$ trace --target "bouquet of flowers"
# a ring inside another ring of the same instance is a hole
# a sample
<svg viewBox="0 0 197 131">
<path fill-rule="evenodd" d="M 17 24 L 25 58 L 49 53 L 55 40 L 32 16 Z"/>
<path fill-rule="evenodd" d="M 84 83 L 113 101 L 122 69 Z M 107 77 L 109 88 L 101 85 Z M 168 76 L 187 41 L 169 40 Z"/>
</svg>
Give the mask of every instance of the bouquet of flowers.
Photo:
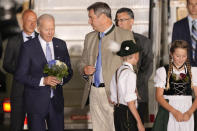
<svg viewBox="0 0 197 131">
<path fill-rule="evenodd" d="M 65 63 L 58 60 L 52 60 L 48 62 L 49 63 L 45 65 L 43 73 L 50 75 L 48 76 L 53 76 L 57 77 L 57 79 L 61 81 L 64 76 L 65 78 L 68 74 L 68 69 L 66 64 Z M 53 86 L 52 88 L 56 89 L 56 85 L 55 87 Z"/>
</svg>

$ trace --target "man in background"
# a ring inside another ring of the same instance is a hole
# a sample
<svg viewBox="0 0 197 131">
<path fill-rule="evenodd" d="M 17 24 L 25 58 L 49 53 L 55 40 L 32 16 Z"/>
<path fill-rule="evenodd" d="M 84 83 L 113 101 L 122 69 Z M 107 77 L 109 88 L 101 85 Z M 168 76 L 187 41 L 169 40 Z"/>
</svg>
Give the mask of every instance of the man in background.
<svg viewBox="0 0 197 131">
<path fill-rule="evenodd" d="M 79 68 L 82 75 L 88 80 L 84 89 L 84 93 L 82 101 L 82 107 L 84 107 L 87 102 L 89 96 L 90 104 L 90 109 L 91 117 L 93 125 L 93 131 L 114 131 L 113 106 L 110 102 L 110 83 L 113 75 L 116 70 L 121 64 L 121 58 L 116 55 L 109 48 L 112 43 L 119 43 L 119 47 L 123 41 L 128 40 L 134 40 L 132 32 L 125 30 L 115 26 L 112 22 L 111 15 L 111 9 L 106 3 L 102 2 L 97 2 L 87 7 L 89 19 L 88 22 L 92 27 L 94 31 L 87 34 L 85 38 L 84 44 L 84 48 L 81 61 L 80 60 Z"/>
<path fill-rule="evenodd" d="M 19 34 L 15 36 L 8 39 L 8 41 L 5 53 L 3 64 L 3 68 L 4 68 L 6 72 L 11 73 L 13 76 L 16 71 L 17 66 L 18 62 L 21 45 L 25 42 L 33 38 L 38 36 L 38 33 L 35 32 L 37 17 L 35 13 L 31 10 L 25 10 L 22 17 L 23 25 L 23 31 Z M 12 86 L 10 99 L 11 101 L 11 127 L 10 125 L 11 131 L 22 131 L 25 117 L 24 104 L 24 97 L 23 99 L 24 91 L 24 85 L 19 82 L 15 80 L 13 80 Z"/>
<path fill-rule="evenodd" d="M 180 20 L 175 23 L 174 22 L 172 37 L 172 42 L 176 40 L 184 40 L 188 42 L 189 46 L 189 57 L 191 65 L 192 66 L 197 66 L 197 32 L 196 34 L 197 30 L 197 0 L 187 0 L 187 7 L 189 15 L 184 18 Z"/>
<path fill-rule="evenodd" d="M 148 114 L 148 81 L 152 73 L 153 69 L 153 61 L 152 44 L 151 40 L 144 36 L 140 34 L 133 32 L 136 43 L 137 44 L 142 48 L 142 51 L 140 52 L 139 59 L 137 66 L 138 73 L 137 74 L 137 89 L 139 98 L 138 99 L 138 111 L 142 121 L 144 123 L 145 118 L 145 113 Z M 134 14 L 132 10 L 128 8 L 121 8 L 116 12 L 115 21 L 117 26 L 126 30 L 132 31 L 132 27 L 134 23 Z"/>
</svg>

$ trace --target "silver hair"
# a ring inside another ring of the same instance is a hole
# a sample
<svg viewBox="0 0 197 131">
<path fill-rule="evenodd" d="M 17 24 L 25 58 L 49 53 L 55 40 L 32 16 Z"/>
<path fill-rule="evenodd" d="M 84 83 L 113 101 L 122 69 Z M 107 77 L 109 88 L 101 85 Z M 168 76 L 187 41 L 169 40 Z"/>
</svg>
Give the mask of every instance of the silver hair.
<svg viewBox="0 0 197 131">
<path fill-rule="evenodd" d="M 49 19 L 54 21 L 55 23 L 55 20 L 53 16 L 49 14 L 44 14 L 40 16 L 39 17 L 37 21 L 37 26 L 39 27 L 41 25 L 41 21 L 44 19 Z"/>
</svg>

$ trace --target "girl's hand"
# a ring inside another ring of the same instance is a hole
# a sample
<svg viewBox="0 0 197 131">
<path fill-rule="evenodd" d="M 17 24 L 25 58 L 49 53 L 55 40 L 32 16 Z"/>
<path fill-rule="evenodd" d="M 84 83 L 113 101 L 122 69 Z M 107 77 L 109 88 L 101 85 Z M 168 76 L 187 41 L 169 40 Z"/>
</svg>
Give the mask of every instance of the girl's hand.
<svg viewBox="0 0 197 131">
<path fill-rule="evenodd" d="M 191 115 L 189 112 L 185 112 L 183 115 L 183 121 L 188 121 L 190 119 Z"/>
<path fill-rule="evenodd" d="M 141 122 L 137 124 L 138 131 L 145 131 L 145 129 L 142 123 Z"/>
<path fill-rule="evenodd" d="M 172 113 L 176 120 L 176 121 L 181 122 L 185 119 L 182 118 L 184 118 L 182 113 L 180 111 L 176 110 L 175 109 Z"/>
</svg>

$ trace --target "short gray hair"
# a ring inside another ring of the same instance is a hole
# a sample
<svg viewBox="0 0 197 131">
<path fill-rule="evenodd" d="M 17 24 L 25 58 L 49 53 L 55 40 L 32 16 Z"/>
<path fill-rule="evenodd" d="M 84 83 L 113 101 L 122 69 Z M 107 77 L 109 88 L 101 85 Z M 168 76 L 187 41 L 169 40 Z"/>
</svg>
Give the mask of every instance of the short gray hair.
<svg viewBox="0 0 197 131">
<path fill-rule="evenodd" d="M 97 2 L 93 4 L 88 7 L 87 9 L 89 12 L 92 8 L 93 9 L 95 14 L 98 16 L 102 14 L 102 13 L 106 15 L 107 17 L 111 19 L 112 18 L 111 15 L 111 9 L 107 3 L 101 2 Z"/>
<path fill-rule="evenodd" d="M 55 23 L 55 20 L 53 16 L 49 14 L 44 14 L 40 16 L 39 17 L 37 21 L 37 26 L 40 26 L 42 20 L 45 19 L 50 19 L 54 21 Z"/>
</svg>

